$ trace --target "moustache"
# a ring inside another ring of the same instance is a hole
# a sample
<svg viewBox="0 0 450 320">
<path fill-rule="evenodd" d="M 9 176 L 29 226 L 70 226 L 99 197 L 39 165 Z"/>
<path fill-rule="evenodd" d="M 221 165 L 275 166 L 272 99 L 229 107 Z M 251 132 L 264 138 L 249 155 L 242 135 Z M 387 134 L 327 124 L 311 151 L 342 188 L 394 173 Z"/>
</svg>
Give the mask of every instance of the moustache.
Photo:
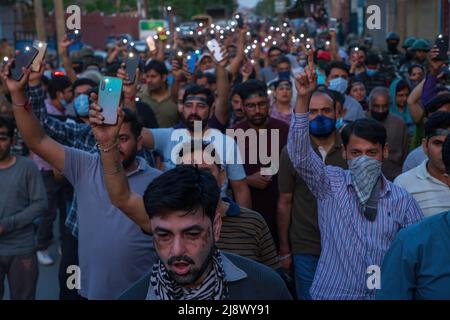
<svg viewBox="0 0 450 320">
<path fill-rule="evenodd" d="M 188 121 L 189 119 L 190 121 L 195 120 L 202 121 L 201 117 L 197 115 L 192 115 L 188 117 Z"/>
<path fill-rule="evenodd" d="M 190 264 L 194 264 L 195 262 L 189 257 L 185 255 L 181 256 L 174 256 L 168 259 L 168 265 L 171 265 L 177 262 L 182 262 Z"/>
</svg>

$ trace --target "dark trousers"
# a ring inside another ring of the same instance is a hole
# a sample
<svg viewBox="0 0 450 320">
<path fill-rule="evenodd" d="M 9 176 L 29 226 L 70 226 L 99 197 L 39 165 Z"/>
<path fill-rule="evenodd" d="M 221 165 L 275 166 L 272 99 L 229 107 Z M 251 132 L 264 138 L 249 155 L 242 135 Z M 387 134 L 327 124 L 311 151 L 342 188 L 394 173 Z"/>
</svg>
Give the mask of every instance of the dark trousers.
<svg viewBox="0 0 450 320">
<path fill-rule="evenodd" d="M 37 236 L 37 250 L 46 250 L 50 245 L 53 238 L 53 224 L 59 209 L 60 215 L 60 234 L 65 233 L 64 220 L 65 222 L 67 203 L 71 199 L 73 192 L 72 188 L 66 179 L 61 180 L 59 181 L 55 180 L 53 171 L 41 171 L 41 172 L 46 189 L 48 201 L 48 209 L 44 215 L 42 216 L 38 225 Z"/>
<path fill-rule="evenodd" d="M 72 265 L 79 266 L 78 255 L 78 243 L 77 238 L 75 238 L 68 229 L 62 236 L 61 243 L 61 248 L 62 252 L 60 264 L 59 269 L 59 285 L 60 289 L 59 300 L 83 300 L 81 296 L 78 294 L 77 289 L 69 289 L 67 285 L 67 279 L 71 276 L 67 272 L 68 267 Z"/>
<path fill-rule="evenodd" d="M 35 299 L 38 276 L 38 266 L 35 252 L 27 254 L 14 256 L 0 256 L 0 300 L 2 300 L 4 293 L 4 281 L 6 276 L 8 280 L 10 295 L 10 300 L 33 300 Z"/>
</svg>

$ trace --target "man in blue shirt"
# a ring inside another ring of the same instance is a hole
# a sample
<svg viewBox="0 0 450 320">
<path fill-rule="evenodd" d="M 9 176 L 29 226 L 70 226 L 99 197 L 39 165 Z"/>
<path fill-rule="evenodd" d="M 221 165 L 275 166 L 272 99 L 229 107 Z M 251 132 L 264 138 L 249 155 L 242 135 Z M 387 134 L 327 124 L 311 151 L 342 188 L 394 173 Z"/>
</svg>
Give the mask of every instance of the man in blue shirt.
<svg viewBox="0 0 450 320">
<path fill-rule="evenodd" d="M 377 299 L 418 300 L 430 299 L 434 300 L 443 299 L 450 299 L 450 212 L 448 211 L 431 217 L 400 231 L 385 256 L 381 271 L 381 289 L 377 294 Z M 450 187 L 450 135 L 448 135 L 442 149 L 442 155 L 446 170 L 445 179 Z"/>
</svg>

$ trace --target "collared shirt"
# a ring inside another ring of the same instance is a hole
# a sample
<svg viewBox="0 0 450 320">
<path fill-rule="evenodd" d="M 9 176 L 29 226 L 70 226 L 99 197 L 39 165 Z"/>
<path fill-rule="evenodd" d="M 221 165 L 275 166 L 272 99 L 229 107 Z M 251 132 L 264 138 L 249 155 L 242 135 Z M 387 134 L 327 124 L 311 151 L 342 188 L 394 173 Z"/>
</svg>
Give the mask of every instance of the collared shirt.
<svg viewBox="0 0 450 320">
<path fill-rule="evenodd" d="M 92 153 L 97 153 L 96 140 L 92 132 L 90 125 L 85 123 L 65 122 L 53 117 L 48 116 L 45 103 L 45 95 L 42 86 L 38 84 L 38 86 L 28 88 L 28 94 L 32 107 L 33 112 L 44 127 L 44 129 L 49 136 L 60 144 Z M 75 193 L 68 211 L 65 224 L 73 236 L 77 238 L 78 236 L 78 221 L 76 196 Z M 152 154 L 148 150 L 144 149 L 138 154 L 142 155 L 151 167 L 154 163 Z"/>
<path fill-rule="evenodd" d="M 404 173 L 416 167 L 422 163 L 423 161 L 428 160 L 428 158 L 423 149 L 422 145 L 420 145 L 409 153 L 407 157 L 404 162 L 402 172 Z"/>
<path fill-rule="evenodd" d="M 381 266 L 384 255 L 399 230 L 422 219 L 423 215 L 417 203 L 411 195 L 382 176 L 382 188 L 379 195 L 378 212 L 375 222 L 371 222 L 365 218 L 353 185 L 350 171 L 335 166 L 326 166 L 312 149 L 309 137 L 309 129 L 308 113 L 294 115 L 289 134 L 288 152 L 295 169 L 304 180 L 317 200 L 319 225 L 321 236 L 322 251 L 310 292 L 313 299 L 374 299 L 376 290 L 367 285 L 370 267 Z"/>
<path fill-rule="evenodd" d="M 446 184 L 430 175 L 427 168 L 428 160 L 425 160 L 417 167 L 397 177 L 394 182 L 396 184 L 408 191 L 415 199 L 418 203 L 424 214 L 427 217 L 446 211 L 450 209 L 450 189 Z"/>
<path fill-rule="evenodd" d="M 447 211 L 433 216 L 400 231 L 384 258 L 381 275 L 381 289 L 377 294 L 376 298 L 382 300 L 450 300 L 450 212 Z"/>
</svg>

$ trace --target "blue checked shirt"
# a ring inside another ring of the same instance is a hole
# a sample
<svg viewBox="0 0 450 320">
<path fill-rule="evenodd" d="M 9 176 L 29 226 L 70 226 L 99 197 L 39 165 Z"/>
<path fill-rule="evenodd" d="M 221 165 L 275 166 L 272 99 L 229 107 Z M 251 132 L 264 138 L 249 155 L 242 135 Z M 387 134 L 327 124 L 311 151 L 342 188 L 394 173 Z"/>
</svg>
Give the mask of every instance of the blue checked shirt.
<svg viewBox="0 0 450 320">
<path fill-rule="evenodd" d="M 57 142 L 63 145 L 86 151 L 90 153 L 94 153 L 98 152 L 96 145 L 96 140 L 89 124 L 62 121 L 52 116 L 48 116 L 45 104 L 45 95 L 42 86 L 38 85 L 37 87 L 28 87 L 28 94 L 32 107 L 33 112 L 40 121 L 48 135 Z M 76 195 L 75 193 L 69 209 L 65 223 L 67 227 L 71 232 L 73 236 L 78 237 L 78 220 Z M 152 155 L 149 151 L 144 149 L 140 154 L 147 162 L 150 166 L 154 167 L 154 160 Z"/>
<path fill-rule="evenodd" d="M 399 230 L 424 218 L 423 214 L 417 203 L 409 193 L 390 182 L 383 176 L 383 184 L 378 204 L 378 213 L 375 222 L 368 221 L 364 216 L 353 186 L 350 171 L 337 167 L 325 165 L 312 148 L 310 143 L 308 113 L 293 115 L 288 141 L 288 152 L 295 169 L 304 180 L 313 194 L 317 198 L 318 212 L 318 219 L 321 236 L 322 251 L 310 292 L 312 299 L 339 300 L 374 299 L 377 290 L 373 288 L 372 273 L 368 273 L 368 267 L 373 266 L 381 267 L 384 256 Z"/>
</svg>

